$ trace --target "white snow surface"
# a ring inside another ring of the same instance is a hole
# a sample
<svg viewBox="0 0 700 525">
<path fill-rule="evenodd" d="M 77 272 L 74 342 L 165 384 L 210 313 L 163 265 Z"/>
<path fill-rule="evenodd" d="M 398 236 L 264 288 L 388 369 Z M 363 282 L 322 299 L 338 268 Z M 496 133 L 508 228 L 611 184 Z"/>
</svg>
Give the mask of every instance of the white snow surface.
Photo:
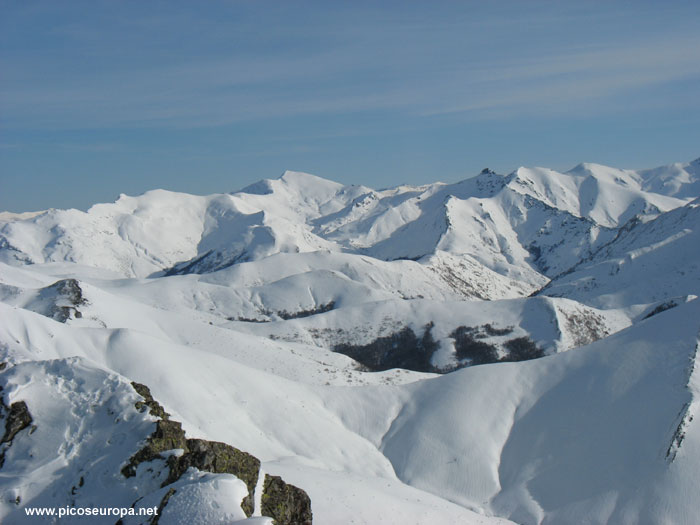
<svg viewBox="0 0 700 525">
<path fill-rule="evenodd" d="M 26 523 L 25 506 L 157 506 L 166 492 L 163 460 L 141 465 L 134 478 L 124 478 L 119 471 L 155 428 L 154 418 L 136 409 L 131 381 L 143 382 L 190 437 L 226 442 L 261 459 L 263 470 L 308 491 L 316 524 L 420 524 L 697 523 L 700 461 L 698 348 L 700 343 L 699 161 L 646 170 L 625 170 L 584 163 L 563 174 L 544 168 L 520 168 L 507 176 L 487 172 L 458 183 L 403 186 L 382 190 L 340 184 L 294 171 L 231 194 L 196 196 L 156 190 L 89 209 L 0 215 L 0 362 L 3 405 L 24 401 L 34 421 L 9 443 L 0 443 L 0 522 Z M 455 329 L 477 329 L 477 340 L 502 350 L 513 337 L 532 341 L 547 357 L 467 367 L 444 375 L 400 369 L 366 372 L 353 359 L 332 350 L 338 344 L 362 346 L 409 328 L 418 338 L 428 332 L 438 347 L 430 362 L 438 369 L 458 364 Z M 190 470 L 179 480 L 160 523 L 268 523 L 258 512 L 247 520 L 239 504 L 248 490 L 235 476 Z"/>
</svg>

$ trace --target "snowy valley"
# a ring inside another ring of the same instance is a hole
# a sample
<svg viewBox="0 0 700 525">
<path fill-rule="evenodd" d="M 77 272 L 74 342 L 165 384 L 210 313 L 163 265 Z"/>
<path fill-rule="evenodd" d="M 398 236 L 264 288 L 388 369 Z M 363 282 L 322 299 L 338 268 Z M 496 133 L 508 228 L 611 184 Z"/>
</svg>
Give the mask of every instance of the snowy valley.
<svg viewBox="0 0 700 525">
<path fill-rule="evenodd" d="M 0 444 L 0 522 L 33 523 L 25 507 L 159 507 L 160 524 L 261 523 L 320 524 L 426 524 L 696 523 L 698 512 L 700 366 L 700 161 L 631 171 L 586 163 L 565 172 L 522 167 L 506 175 L 487 170 L 460 182 L 376 189 L 344 185 L 312 175 L 290 171 L 232 193 L 201 196 L 157 190 L 89 208 L 0 215 L 0 381 L 4 435 Z M 122 524 L 159 522 L 127 516 Z"/>
</svg>

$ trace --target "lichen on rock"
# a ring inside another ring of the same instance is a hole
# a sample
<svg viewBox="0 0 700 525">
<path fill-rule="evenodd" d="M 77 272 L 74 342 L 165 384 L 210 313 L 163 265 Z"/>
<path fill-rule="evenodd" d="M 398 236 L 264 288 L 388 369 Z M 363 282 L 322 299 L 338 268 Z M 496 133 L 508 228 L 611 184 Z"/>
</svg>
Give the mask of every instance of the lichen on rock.
<svg viewBox="0 0 700 525">
<path fill-rule="evenodd" d="M 173 483 L 179 479 L 191 466 L 201 471 L 216 473 L 228 473 L 234 475 L 245 483 L 248 489 L 248 494 L 241 503 L 241 507 L 247 516 L 251 516 L 254 510 L 254 494 L 260 470 L 260 461 L 256 458 L 225 443 L 208 441 L 200 439 L 188 439 L 185 444 L 184 453 L 179 456 L 170 456 L 167 461 L 170 473 L 163 486 Z"/>
<path fill-rule="evenodd" d="M 138 411 L 144 411 L 146 406 L 150 411 L 150 414 L 161 419 L 168 420 L 170 416 L 158 402 L 154 400 L 149 388 L 145 385 L 137 382 L 132 382 L 131 384 L 134 389 L 145 401 L 138 401 L 135 405 Z"/>
<path fill-rule="evenodd" d="M 147 440 L 145 446 L 130 458 L 129 463 L 120 470 L 124 476 L 128 478 L 136 475 L 136 470 L 139 464 L 157 459 L 165 459 L 162 453 L 176 449 L 186 449 L 186 441 L 185 434 L 181 427 L 181 423 L 176 421 L 161 419 L 156 422 L 156 429 Z"/>
<path fill-rule="evenodd" d="M 265 474 L 261 514 L 272 518 L 275 525 L 284 525 L 288 524 L 301 525 L 312 525 L 311 501 L 306 492 L 295 486 L 286 483 L 279 477 Z"/>
</svg>

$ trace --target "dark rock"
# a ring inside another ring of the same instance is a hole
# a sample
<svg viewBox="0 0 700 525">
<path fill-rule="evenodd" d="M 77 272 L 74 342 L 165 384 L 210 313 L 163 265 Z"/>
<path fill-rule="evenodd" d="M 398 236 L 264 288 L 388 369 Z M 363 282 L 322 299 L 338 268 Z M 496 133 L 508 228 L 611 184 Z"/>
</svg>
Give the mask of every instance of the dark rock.
<svg viewBox="0 0 700 525">
<path fill-rule="evenodd" d="M 170 498 L 176 493 L 176 489 L 170 488 L 164 496 L 161 501 L 155 515 L 153 517 L 150 522 L 150 525 L 158 525 L 161 514 L 163 510 L 166 506 Z"/>
<path fill-rule="evenodd" d="M 170 415 L 163 408 L 158 402 L 154 400 L 148 387 L 140 383 L 132 382 L 131 384 L 135 391 L 145 399 L 145 402 L 137 402 L 135 406 L 140 411 L 144 410 L 144 406 L 150 408 L 150 414 L 165 420 L 168 420 Z"/>
<path fill-rule="evenodd" d="M 246 483 L 249 493 L 241 505 L 248 516 L 252 515 L 254 502 L 253 497 L 259 474 L 260 464 L 259 460 L 253 456 L 224 443 L 214 442 L 198 439 L 187 439 L 179 421 L 159 420 L 156 424 L 156 431 L 149 437 L 145 446 L 130 458 L 129 462 L 121 471 L 125 477 L 133 477 L 139 464 L 157 459 L 165 459 L 162 453 L 177 449 L 184 450 L 180 456 L 171 455 L 167 459 L 169 474 L 162 486 L 164 487 L 175 482 L 191 467 L 203 471 L 215 473 L 231 473 Z"/>
<path fill-rule="evenodd" d="M 187 441 L 180 422 L 162 419 L 156 422 L 156 430 L 148 439 L 145 446 L 130 458 L 129 462 L 121 471 L 125 477 L 131 477 L 136 474 L 136 470 L 139 464 L 157 459 L 163 459 L 162 453 L 170 450 L 187 448 Z"/>
<path fill-rule="evenodd" d="M 33 420 L 25 401 L 18 401 L 7 407 L 0 395 L 0 406 L 2 412 L 6 412 L 5 431 L 3 436 L 0 441 L 0 445 L 7 444 L 0 452 L 0 469 L 4 465 L 6 449 L 11 445 L 13 440 L 18 433 L 24 429 L 30 426 Z"/>
<path fill-rule="evenodd" d="M 81 318 L 82 316 L 77 307 L 88 303 L 84 296 L 78 280 L 70 278 L 58 281 L 42 290 L 42 292 L 54 295 L 58 301 L 59 298 L 68 302 L 70 306 L 55 304 L 48 314 L 55 320 L 65 323 L 71 316 L 72 312 L 76 318 Z"/>
<path fill-rule="evenodd" d="M 254 509 L 254 494 L 260 471 L 260 461 L 253 456 L 224 443 L 208 441 L 199 439 L 188 439 L 184 447 L 172 447 L 185 449 L 185 453 L 178 457 L 174 456 L 169 457 L 167 462 L 170 469 L 170 473 L 163 486 L 170 484 L 178 480 L 191 466 L 201 471 L 216 473 L 228 473 L 234 475 L 245 483 L 249 491 L 248 495 L 240 504 L 246 515 L 251 516 Z"/>
<path fill-rule="evenodd" d="M 262 515 L 272 517 L 274 525 L 312 525 L 312 513 L 310 499 L 306 492 L 299 488 L 285 483 L 279 476 L 272 476 L 265 474 L 261 511 Z"/>
<path fill-rule="evenodd" d="M 12 404 L 9 408 L 9 410 L 5 424 L 5 433 L 0 443 L 10 443 L 16 435 L 19 432 L 30 425 L 33 421 L 26 404 L 24 401 L 19 401 Z"/>
<path fill-rule="evenodd" d="M 69 278 L 69 279 L 60 280 L 46 288 L 54 291 L 59 295 L 66 299 L 74 306 L 80 306 L 88 303 L 83 296 L 82 290 L 79 283 L 76 279 Z"/>
</svg>

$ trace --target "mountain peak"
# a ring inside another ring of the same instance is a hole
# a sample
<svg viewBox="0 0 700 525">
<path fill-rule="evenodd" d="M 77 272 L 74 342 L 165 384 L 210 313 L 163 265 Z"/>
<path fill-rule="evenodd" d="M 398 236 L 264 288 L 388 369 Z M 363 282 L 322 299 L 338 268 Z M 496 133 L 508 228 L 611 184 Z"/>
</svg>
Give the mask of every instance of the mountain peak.
<svg viewBox="0 0 700 525">
<path fill-rule="evenodd" d="M 583 162 L 578 164 L 566 172 L 568 174 L 579 174 L 583 173 L 588 174 L 604 171 L 623 171 L 618 168 L 614 168 L 606 165 L 595 163 L 587 162 Z"/>
<path fill-rule="evenodd" d="M 253 183 L 233 193 L 243 193 L 261 195 L 268 195 L 281 187 L 280 184 L 296 190 L 310 191 L 314 191 L 322 188 L 327 191 L 334 193 L 343 188 L 342 184 L 309 173 L 287 170 L 276 179 L 263 179 L 257 182 Z"/>
<path fill-rule="evenodd" d="M 289 170 L 286 170 L 277 180 L 283 181 L 289 184 L 300 185 L 308 185 L 319 184 L 338 186 L 340 189 L 343 185 L 334 181 L 308 173 Z"/>
</svg>

